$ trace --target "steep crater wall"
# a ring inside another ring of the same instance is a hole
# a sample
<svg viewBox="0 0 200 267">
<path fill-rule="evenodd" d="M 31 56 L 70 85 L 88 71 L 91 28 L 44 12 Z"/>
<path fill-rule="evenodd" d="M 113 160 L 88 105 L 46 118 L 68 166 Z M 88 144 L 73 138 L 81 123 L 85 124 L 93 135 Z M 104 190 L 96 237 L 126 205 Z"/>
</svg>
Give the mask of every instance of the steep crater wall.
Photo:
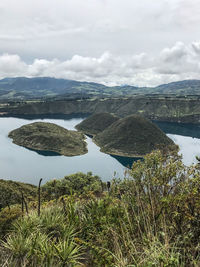
<svg viewBox="0 0 200 267">
<path fill-rule="evenodd" d="M 190 98 L 178 98 L 152 97 L 142 96 L 144 97 L 122 98 L 94 99 L 82 100 L 74 100 L 52 101 L 28 102 L 5 106 L 0 109 L 0 113 L 5 115 L 4 112 L 8 115 L 32 115 L 55 114 L 75 114 L 82 113 L 82 114 L 107 112 L 115 114 L 120 117 L 124 117 L 133 114 L 139 114 L 147 118 L 154 120 L 178 122 L 189 123 L 200 123 L 200 99 Z"/>
</svg>

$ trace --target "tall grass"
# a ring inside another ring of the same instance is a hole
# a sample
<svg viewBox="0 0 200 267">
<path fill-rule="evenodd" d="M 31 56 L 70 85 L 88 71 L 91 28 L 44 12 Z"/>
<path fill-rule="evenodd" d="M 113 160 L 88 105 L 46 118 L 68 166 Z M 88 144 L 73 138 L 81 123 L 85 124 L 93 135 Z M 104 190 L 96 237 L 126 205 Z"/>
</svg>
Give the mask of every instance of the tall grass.
<svg viewBox="0 0 200 267">
<path fill-rule="evenodd" d="M 13 230 L 2 243 L 2 265 L 7 266 L 112 266 L 122 267 L 135 266 L 200 266 L 200 177 L 198 166 L 185 167 L 177 155 L 163 155 L 159 152 L 155 152 L 150 155 L 146 156 L 144 161 L 135 163 L 128 176 L 122 181 L 116 179 L 111 182 L 111 191 L 99 194 L 88 192 L 81 195 L 63 196 L 62 201 L 58 199 L 42 206 L 40 218 L 34 210 L 27 216 L 22 217 L 13 224 Z"/>
</svg>

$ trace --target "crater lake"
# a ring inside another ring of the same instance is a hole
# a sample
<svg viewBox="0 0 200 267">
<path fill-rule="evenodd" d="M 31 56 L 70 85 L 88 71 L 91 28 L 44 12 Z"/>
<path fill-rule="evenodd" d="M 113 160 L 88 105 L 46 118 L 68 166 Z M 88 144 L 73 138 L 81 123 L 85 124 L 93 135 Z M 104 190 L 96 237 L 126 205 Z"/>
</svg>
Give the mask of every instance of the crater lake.
<svg viewBox="0 0 200 267">
<path fill-rule="evenodd" d="M 91 171 L 93 174 L 101 177 L 103 181 L 111 180 L 114 177 L 123 179 L 127 164 L 130 166 L 135 159 L 116 156 L 111 156 L 101 152 L 99 147 L 95 145 L 90 137 L 86 138 L 88 149 L 88 153 L 80 156 L 68 157 L 42 151 L 36 152 L 12 143 L 12 139 L 8 138 L 8 134 L 9 132 L 26 124 L 38 121 L 49 122 L 54 123 L 70 130 L 74 130 L 74 127 L 84 119 L 83 115 L 75 116 L 58 116 L 52 116 L 48 118 L 40 117 L 36 118 L 30 117 L 19 118 L 13 117 L 0 117 L 0 179 L 14 180 L 34 184 L 38 184 L 39 179 L 43 177 L 43 183 L 51 179 L 57 178 L 62 178 L 67 175 L 78 172 L 83 172 L 85 173 Z M 180 151 L 183 155 L 183 161 L 187 166 L 195 161 L 195 157 L 196 155 L 200 156 L 200 125 L 184 124 L 160 122 L 155 123 L 180 147 Z"/>
</svg>

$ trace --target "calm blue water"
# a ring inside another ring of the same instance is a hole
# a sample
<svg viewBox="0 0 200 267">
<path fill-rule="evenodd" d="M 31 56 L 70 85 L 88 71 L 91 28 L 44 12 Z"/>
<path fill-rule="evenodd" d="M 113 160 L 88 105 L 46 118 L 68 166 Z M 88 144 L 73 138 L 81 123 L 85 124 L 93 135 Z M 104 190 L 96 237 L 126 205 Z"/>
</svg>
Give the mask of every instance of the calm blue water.
<svg viewBox="0 0 200 267">
<path fill-rule="evenodd" d="M 91 138 L 87 137 L 88 151 L 89 151 L 86 155 L 71 157 L 48 155 L 44 156 L 28 149 L 18 146 L 12 143 L 12 140 L 7 137 L 10 131 L 30 122 L 41 121 L 55 123 L 68 129 L 74 129 L 75 125 L 81 122 L 83 118 L 68 118 L 62 119 L 55 118 L 47 119 L 37 119 L 7 118 L 0 118 L 0 178 L 21 181 L 29 183 L 38 184 L 39 179 L 43 177 L 43 183 L 50 179 L 57 178 L 61 178 L 66 175 L 80 171 L 85 172 L 91 171 L 95 174 L 100 176 L 104 181 L 109 180 L 114 176 L 122 178 L 126 168 L 122 165 L 131 165 L 133 161 L 127 158 L 109 156 L 99 151 L 99 148 L 92 142 Z M 190 125 L 181 126 L 178 124 L 174 124 L 159 123 L 159 125 L 180 147 L 183 157 L 184 163 L 189 164 L 195 161 L 195 155 L 200 155 L 200 130 L 199 126 L 193 126 L 192 131 Z M 184 135 L 180 135 L 183 131 Z"/>
<path fill-rule="evenodd" d="M 183 162 L 187 165 L 189 165 L 196 162 L 195 156 L 200 156 L 200 125 L 190 124 L 171 123 L 163 122 L 156 122 L 157 126 L 158 126 L 178 145 L 179 145 L 180 151 L 179 155 L 180 154 L 182 154 L 183 158 Z"/>
<path fill-rule="evenodd" d="M 125 170 L 125 167 L 114 158 L 106 154 L 100 152 L 98 147 L 91 141 L 91 138 L 87 137 L 88 150 L 89 152 L 85 155 L 72 157 L 60 156 L 47 156 L 41 155 L 35 152 L 13 144 L 11 139 L 7 137 L 10 131 L 30 122 L 41 121 L 55 123 L 68 129 L 74 129 L 74 126 L 82 121 L 82 118 L 75 118 L 66 120 L 62 119 L 37 119 L 31 120 L 16 118 L 0 118 L 0 178 L 20 181 L 37 184 L 40 178 L 44 178 L 43 183 L 48 180 L 54 178 L 61 178 L 68 174 L 74 173 L 79 171 L 84 172 L 92 171 L 93 173 L 98 175 L 104 180 L 112 179 L 115 171 L 117 176 L 122 177 Z"/>
</svg>

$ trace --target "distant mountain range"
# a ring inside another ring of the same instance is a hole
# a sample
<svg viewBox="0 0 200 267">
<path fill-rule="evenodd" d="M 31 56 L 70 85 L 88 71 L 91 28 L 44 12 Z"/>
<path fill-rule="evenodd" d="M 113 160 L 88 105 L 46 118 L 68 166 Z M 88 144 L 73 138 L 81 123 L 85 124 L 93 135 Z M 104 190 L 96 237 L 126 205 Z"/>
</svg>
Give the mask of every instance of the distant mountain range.
<svg viewBox="0 0 200 267">
<path fill-rule="evenodd" d="M 5 78 L 0 81 L 0 100 L 16 100 L 39 99 L 72 99 L 76 98 L 107 97 L 128 96 L 142 94 L 159 94 L 190 95 L 200 95 L 200 80 L 187 80 L 165 84 L 155 87 L 138 87 L 126 85 L 120 86 L 109 87 L 101 84 L 89 82 L 82 82 L 71 80 L 51 78 L 47 77 L 29 78 L 23 77 L 19 77 L 15 78 Z"/>
</svg>

